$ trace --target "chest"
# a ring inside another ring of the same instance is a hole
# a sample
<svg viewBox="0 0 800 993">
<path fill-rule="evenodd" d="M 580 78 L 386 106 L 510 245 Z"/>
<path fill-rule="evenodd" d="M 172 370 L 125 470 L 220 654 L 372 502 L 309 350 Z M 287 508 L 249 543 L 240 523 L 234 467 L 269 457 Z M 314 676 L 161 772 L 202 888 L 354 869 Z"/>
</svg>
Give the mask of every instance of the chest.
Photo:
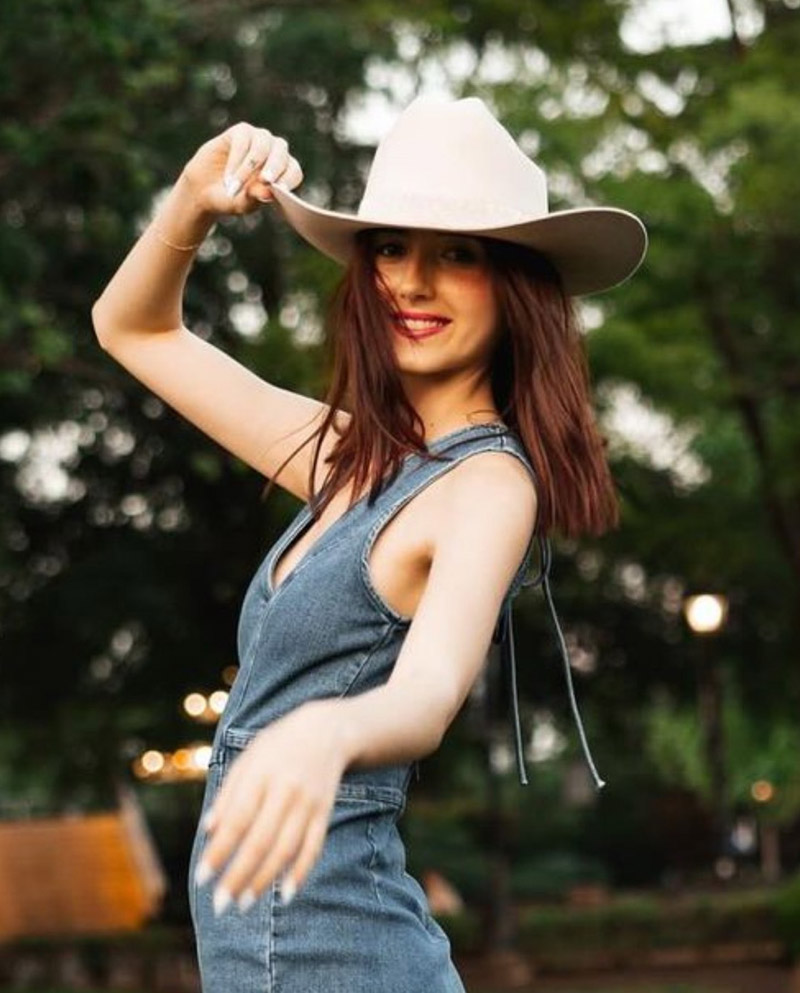
<svg viewBox="0 0 800 993">
<path fill-rule="evenodd" d="M 433 556 L 435 536 L 442 509 L 443 494 L 441 485 L 430 485 L 403 504 L 378 531 L 367 550 L 367 567 L 371 583 L 377 592 L 392 609 L 407 618 L 412 618 L 424 590 Z M 347 512 L 350 489 L 345 493 L 339 492 L 330 502 L 319 519 L 304 527 L 281 552 L 272 567 L 272 586 L 276 591 L 291 573 L 302 564 L 306 557 L 324 543 L 329 529 L 347 527 L 347 520 L 342 520 Z"/>
</svg>

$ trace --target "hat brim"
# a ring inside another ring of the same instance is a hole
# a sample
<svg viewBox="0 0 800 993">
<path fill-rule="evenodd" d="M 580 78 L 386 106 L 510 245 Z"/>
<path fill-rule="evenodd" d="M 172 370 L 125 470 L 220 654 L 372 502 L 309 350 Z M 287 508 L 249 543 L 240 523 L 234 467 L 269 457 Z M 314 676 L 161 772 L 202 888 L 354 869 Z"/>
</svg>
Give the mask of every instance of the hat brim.
<svg viewBox="0 0 800 993">
<path fill-rule="evenodd" d="M 647 247 L 647 234 L 644 225 L 636 215 L 622 209 L 609 207 L 589 207 L 552 212 L 543 217 L 498 227 L 467 227 L 415 222 L 406 226 L 431 230 L 447 230 L 482 237 L 491 237 L 531 247 L 546 255 L 559 271 L 565 291 L 574 297 L 609 289 L 630 277 L 642 263 Z M 343 265 L 347 263 L 352 252 L 355 234 L 364 229 L 398 226 L 396 220 L 340 213 L 311 205 L 276 183 L 271 190 L 286 219 L 302 237 L 319 250 Z"/>
</svg>

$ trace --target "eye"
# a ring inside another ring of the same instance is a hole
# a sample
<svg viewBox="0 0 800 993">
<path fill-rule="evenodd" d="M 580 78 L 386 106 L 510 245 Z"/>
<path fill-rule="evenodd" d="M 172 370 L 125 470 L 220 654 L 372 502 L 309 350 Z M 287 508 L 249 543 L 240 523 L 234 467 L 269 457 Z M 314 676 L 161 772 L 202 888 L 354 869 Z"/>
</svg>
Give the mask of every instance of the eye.
<svg viewBox="0 0 800 993">
<path fill-rule="evenodd" d="M 376 257 L 389 258 L 389 259 L 399 257 L 404 252 L 404 247 L 403 242 L 396 238 L 385 237 L 383 238 L 376 238 L 373 243 L 373 253 Z"/>
<path fill-rule="evenodd" d="M 462 265 L 473 265 L 478 264 L 482 261 L 483 257 L 479 249 L 468 242 L 460 242 L 451 244 L 444 249 L 442 254 L 449 260 Z"/>
</svg>

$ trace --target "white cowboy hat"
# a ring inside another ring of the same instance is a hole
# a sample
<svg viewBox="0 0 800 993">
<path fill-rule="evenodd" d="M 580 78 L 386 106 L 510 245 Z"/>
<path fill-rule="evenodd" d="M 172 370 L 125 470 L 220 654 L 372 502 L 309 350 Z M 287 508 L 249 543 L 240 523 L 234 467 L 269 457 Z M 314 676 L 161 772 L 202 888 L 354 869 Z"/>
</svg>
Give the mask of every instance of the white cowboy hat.
<svg viewBox="0 0 800 993">
<path fill-rule="evenodd" d="M 607 207 L 576 208 L 549 213 L 545 173 L 528 157 L 480 99 L 473 97 L 455 100 L 421 96 L 410 103 L 378 145 L 356 215 L 336 212 L 310 205 L 277 183 L 271 190 L 285 217 L 303 238 L 327 255 L 345 265 L 351 253 L 355 233 L 366 228 L 392 227 L 421 228 L 485 236 L 529 246 L 546 255 L 559 271 L 566 293 L 579 295 L 610 288 L 630 276 L 642 262 L 647 244 L 647 232 L 638 217 L 624 210 Z"/>
</svg>

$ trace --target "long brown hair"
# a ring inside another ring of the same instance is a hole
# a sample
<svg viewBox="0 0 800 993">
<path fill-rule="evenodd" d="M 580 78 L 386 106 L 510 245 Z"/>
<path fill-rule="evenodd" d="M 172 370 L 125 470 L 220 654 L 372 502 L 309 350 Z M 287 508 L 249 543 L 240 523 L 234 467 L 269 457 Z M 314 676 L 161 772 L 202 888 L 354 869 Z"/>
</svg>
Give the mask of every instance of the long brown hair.
<svg viewBox="0 0 800 993">
<path fill-rule="evenodd" d="M 501 418 L 520 437 L 537 475 L 537 530 L 544 536 L 555 530 L 568 537 L 602 533 L 618 523 L 618 501 L 592 408 L 588 364 L 573 302 L 563 290 L 558 272 L 544 255 L 524 246 L 484 237 L 502 324 L 489 369 L 492 393 Z M 432 459 L 425 446 L 424 424 L 405 396 L 395 362 L 391 335 L 379 332 L 390 327 L 392 312 L 387 295 L 378 290 L 369 230 L 357 233 L 353 255 L 331 299 L 326 318 L 326 342 L 332 375 L 325 403 L 329 406 L 322 424 L 303 444 L 317 438 L 309 477 L 310 507 L 317 518 L 340 488 L 352 479 L 354 495 L 370 484 L 367 499 L 371 503 L 400 470 L 403 459 L 413 451 Z M 321 441 L 331 426 L 338 438 L 327 460 L 332 465 L 318 494 L 314 490 Z M 336 411 L 349 410 L 352 419 L 342 434 L 336 426 Z M 280 473 L 302 445 L 286 459 L 264 490 L 265 500 Z"/>
</svg>

